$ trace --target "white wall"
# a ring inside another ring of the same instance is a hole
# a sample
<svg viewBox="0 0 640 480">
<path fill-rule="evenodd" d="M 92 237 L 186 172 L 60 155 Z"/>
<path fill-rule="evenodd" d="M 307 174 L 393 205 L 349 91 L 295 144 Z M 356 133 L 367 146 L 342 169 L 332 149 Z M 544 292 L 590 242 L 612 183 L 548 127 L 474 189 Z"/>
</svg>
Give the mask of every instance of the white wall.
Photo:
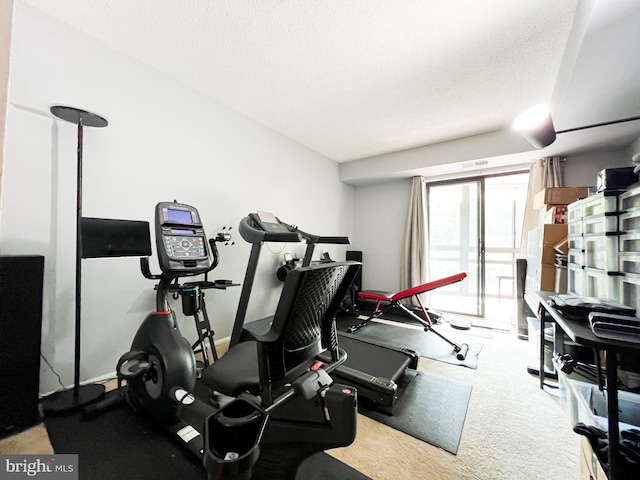
<svg viewBox="0 0 640 480">
<path fill-rule="evenodd" d="M 46 267 L 42 351 L 68 386 L 72 383 L 75 233 L 76 125 L 54 119 L 48 112 L 52 104 L 69 105 L 98 113 L 110 122 L 106 128 L 84 128 L 84 216 L 152 221 L 156 202 L 177 200 L 197 206 L 209 236 L 226 226 L 236 228 L 240 219 L 254 210 L 268 210 L 310 232 L 332 235 L 351 234 L 353 188 L 340 182 L 336 163 L 132 60 L 18 1 L 15 6 L 0 239 L 0 254 L 44 254 Z M 153 284 L 141 276 L 136 258 L 83 260 L 81 379 L 90 379 L 113 371 L 118 357 L 127 350 L 136 328 L 154 305 Z M 284 245 L 273 244 L 264 249 L 248 317 L 254 319 L 274 312 L 280 285 L 274 276 Z M 208 309 L 218 338 L 229 336 L 240 292 L 238 288 L 207 292 Z M 236 234 L 235 245 L 220 247 L 220 266 L 210 276 L 242 282 L 250 247 Z M 58 389 L 57 379 L 44 363 L 41 372 L 41 393 Z M 196 336 L 191 318 L 180 321 L 186 336 Z M 327 247 L 333 258 L 343 259 L 345 247 Z M 301 245 L 288 245 L 286 251 L 304 252 Z"/>
<path fill-rule="evenodd" d="M 0 194 L 2 187 L 3 159 L 4 159 L 4 145 L 6 121 L 6 106 L 8 94 L 9 76 L 9 64 L 11 41 L 13 4 L 13 0 L 0 2 Z M 0 207 L 0 216 L 1 214 L 1 205 Z"/>
<path fill-rule="evenodd" d="M 354 220 L 353 249 L 363 251 L 362 281 L 364 289 L 396 291 L 399 289 L 401 252 L 407 213 L 410 199 L 411 179 L 401 179 L 379 184 L 359 187 L 355 189 L 353 214 Z"/>
<path fill-rule="evenodd" d="M 598 172 L 605 168 L 611 168 L 628 167 L 632 166 L 631 157 L 627 149 L 622 148 L 616 150 L 588 152 L 578 155 L 571 156 L 567 161 L 565 165 L 565 186 L 589 186 L 596 187 L 596 177 Z"/>
<path fill-rule="evenodd" d="M 363 289 L 396 291 L 400 290 L 400 262 L 404 230 L 410 197 L 411 183 L 409 179 L 405 179 L 365 186 L 356 187 L 354 197 L 354 213 L 353 248 L 363 251 Z M 565 167 L 565 186 L 595 186 L 597 172 L 605 168 L 631 166 L 628 150 L 621 150 L 586 153 L 568 158 Z"/>
</svg>

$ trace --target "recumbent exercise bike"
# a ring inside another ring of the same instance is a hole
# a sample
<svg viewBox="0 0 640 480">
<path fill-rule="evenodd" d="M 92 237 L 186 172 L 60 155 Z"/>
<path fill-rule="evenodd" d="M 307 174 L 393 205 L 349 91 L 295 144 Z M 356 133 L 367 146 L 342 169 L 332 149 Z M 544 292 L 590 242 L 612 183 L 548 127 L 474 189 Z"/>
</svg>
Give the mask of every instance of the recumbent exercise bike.
<svg viewBox="0 0 640 480">
<path fill-rule="evenodd" d="M 356 435 L 357 393 L 354 387 L 334 383 L 329 373 L 345 361 L 346 353 L 339 348 L 334 318 L 340 303 L 360 267 L 358 262 L 333 263 L 301 268 L 287 276 L 269 332 L 233 346 L 219 359 L 199 373 L 191 344 L 181 334 L 166 297 L 170 285 L 177 278 L 197 275 L 211 270 L 213 243 L 207 241 L 197 210 L 193 206 L 164 202 L 156 205 L 156 240 L 161 271 L 156 291 L 156 309 L 146 317 L 135 335 L 130 349 L 117 363 L 118 391 L 111 399 L 92 407 L 96 413 L 121 400 L 160 424 L 181 444 L 203 461 L 210 480 L 226 479 L 294 479 L 300 464 L 313 453 L 351 444 Z M 148 259 L 141 259 L 142 269 L 148 277 Z"/>
</svg>

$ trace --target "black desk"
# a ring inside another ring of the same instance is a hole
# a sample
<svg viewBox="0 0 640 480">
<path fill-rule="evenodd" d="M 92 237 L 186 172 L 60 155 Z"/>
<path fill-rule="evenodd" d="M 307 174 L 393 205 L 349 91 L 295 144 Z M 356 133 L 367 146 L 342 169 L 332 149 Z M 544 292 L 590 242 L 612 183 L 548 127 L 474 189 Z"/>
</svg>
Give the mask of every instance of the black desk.
<svg viewBox="0 0 640 480">
<path fill-rule="evenodd" d="M 640 351 L 640 344 L 603 338 L 594 335 L 587 322 L 566 319 L 561 313 L 549 305 L 548 301 L 556 292 L 536 292 L 538 303 L 538 313 L 541 325 L 540 332 L 540 388 L 544 388 L 544 330 L 546 322 L 554 322 L 570 339 L 578 344 L 590 347 L 596 350 L 605 352 L 606 358 L 606 385 L 609 445 L 609 480 L 622 479 L 621 467 L 619 451 L 619 425 L 617 381 L 617 371 L 618 367 L 616 353 L 623 352 Z"/>
</svg>

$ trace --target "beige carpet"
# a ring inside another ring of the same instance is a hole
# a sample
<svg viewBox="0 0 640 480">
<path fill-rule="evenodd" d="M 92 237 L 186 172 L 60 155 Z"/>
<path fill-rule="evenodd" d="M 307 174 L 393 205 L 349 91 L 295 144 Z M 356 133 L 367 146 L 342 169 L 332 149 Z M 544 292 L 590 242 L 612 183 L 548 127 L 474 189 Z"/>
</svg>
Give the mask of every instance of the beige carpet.
<svg viewBox="0 0 640 480">
<path fill-rule="evenodd" d="M 502 479 L 535 480 L 579 480 L 579 436 L 573 433 L 567 416 L 559 405 L 554 393 L 540 390 L 536 378 L 526 373 L 526 367 L 530 362 L 530 348 L 526 342 L 516 339 L 514 335 L 496 333 L 493 339 L 485 341 L 478 371 L 426 359 L 420 359 L 420 368 L 431 373 L 472 384 L 473 390 L 458 455 L 454 455 L 359 415 L 358 436 L 352 446 L 327 452 L 376 480 L 389 479 L 498 480 Z M 44 425 L 40 425 L 24 433 L 0 441 L 0 453 L 52 453 Z"/>
</svg>

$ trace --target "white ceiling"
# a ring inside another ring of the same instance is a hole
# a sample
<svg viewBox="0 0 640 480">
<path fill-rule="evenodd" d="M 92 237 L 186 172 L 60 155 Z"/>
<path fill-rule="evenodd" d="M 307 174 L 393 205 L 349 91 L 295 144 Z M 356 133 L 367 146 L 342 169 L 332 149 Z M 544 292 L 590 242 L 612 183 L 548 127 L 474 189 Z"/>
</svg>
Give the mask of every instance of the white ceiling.
<svg viewBox="0 0 640 480">
<path fill-rule="evenodd" d="M 36 7 L 114 48 L 176 79 L 337 162 L 347 162 L 507 130 L 514 117 L 527 106 L 542 102 L 551 103 L 557 130 L 640 115 L 640 56 L 636 51 L 640 42 L 640 3 L 636 0 L 349 0 L 19 0 Z M 513 147 L 513 141 L 492 157 L 524 159 L 523 152 L 532 150 L 526 142 Z M 640 122 L 633 122 L 617 142 L 627 143 L 640 136 Z M 601 146 L 615 135 L 610 127 L 605 139 L 595 139 Z M 579 147 L 558 143 L 565 153 Z M 582 136 L 581 145 L 593 136 Z"/>
</svg>

